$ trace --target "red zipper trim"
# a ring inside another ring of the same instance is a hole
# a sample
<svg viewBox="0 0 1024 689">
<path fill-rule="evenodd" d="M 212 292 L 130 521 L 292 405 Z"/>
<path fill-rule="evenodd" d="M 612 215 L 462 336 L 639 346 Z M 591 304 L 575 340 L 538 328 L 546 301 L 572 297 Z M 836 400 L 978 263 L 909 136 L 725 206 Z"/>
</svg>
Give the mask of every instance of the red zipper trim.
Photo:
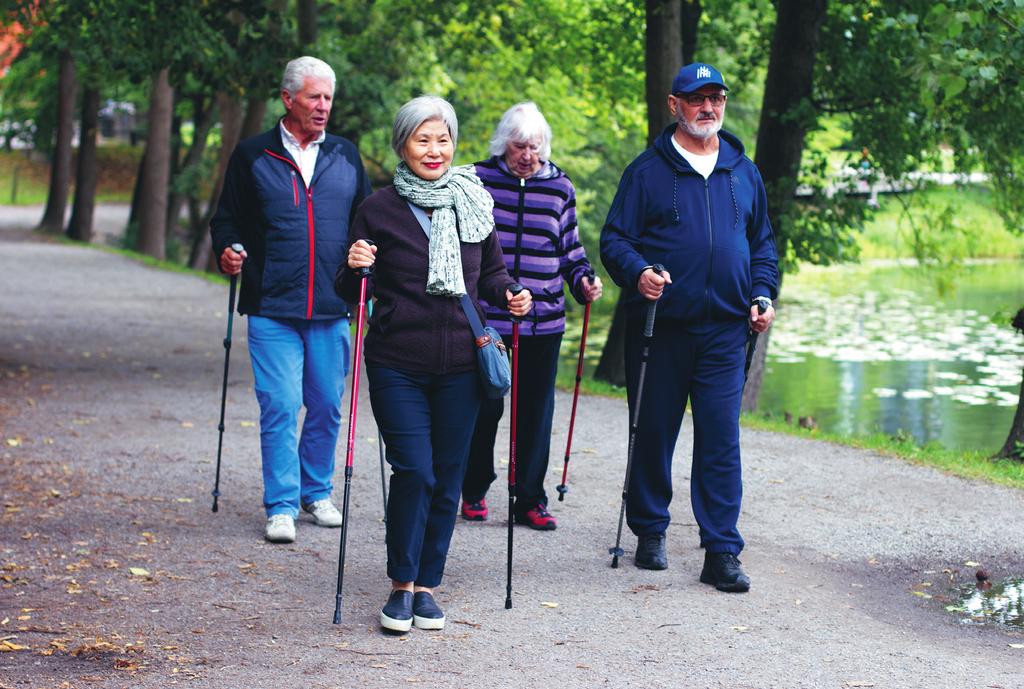
<svg viewBox="0 0 1024 689">
<path fill-rule="evenodd" d="M 311 319 L 313 314 L 315 263 L 315 230 L 313 212 L 312 189 L 306 187 L 308 239 L 309 250 L 308 259 L 309 263 L 307 297 L 306 320 Z M 291 160 L 268 149 L 264 149 L 265 153 L 284 162 L 301 174 L 301 169 Z M 296 194 L 296 205 L 298 205 L 297 192 L 297 182 L 293 175 L 293 184 Z"/>
<path fill-rule="evenodd" d="M 306 191 L 307 199 L 308 235 L 309 253 L 309 263 L 307 303 L 307 309 L 306 316 L 307 320 L 312 318 L 314 291 L 315 259 L 315 232 L 313 212 L 312 191 L 311 188 Z"/>
<path fill-rule="evenodd" d="M 293 170 L 292 174 L 293 190 L 293 203 L 296 208 L 299 204 L 298 190 L 296 177 L 297 177 L 296 173 Z"/>
</svg>

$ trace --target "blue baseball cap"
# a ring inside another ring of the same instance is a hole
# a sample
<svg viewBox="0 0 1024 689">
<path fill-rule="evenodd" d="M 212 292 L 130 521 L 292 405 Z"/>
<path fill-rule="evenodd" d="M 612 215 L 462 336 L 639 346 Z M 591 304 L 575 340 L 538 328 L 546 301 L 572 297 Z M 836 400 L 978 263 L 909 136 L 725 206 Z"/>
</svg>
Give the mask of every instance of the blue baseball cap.
<svg viewBox="0 0 1024 689">
<path fill-rule="evenodd" d="M 714 67 L 705 63 L 691 63 L 681 68 L 672 83 L 671 93 L 676 94 L 693 92 L 707 85 L 716 85 L 728 90 L 721 73 Z"/>
</svg>

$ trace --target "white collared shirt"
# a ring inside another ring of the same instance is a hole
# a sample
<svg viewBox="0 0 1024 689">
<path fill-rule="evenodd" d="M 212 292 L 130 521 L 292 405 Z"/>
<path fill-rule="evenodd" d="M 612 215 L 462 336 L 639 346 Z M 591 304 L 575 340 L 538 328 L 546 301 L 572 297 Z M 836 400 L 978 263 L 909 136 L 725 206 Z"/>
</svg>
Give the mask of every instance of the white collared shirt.
<svg viewBox="0 0 1024 689">
<path fill-rule="evenodd" d="M 312 178 L 320 146 L 326 137 L 326 133 L 322 131 L 317 138 L 307 145 L 305 149 L 301 148 L 298 139 L 285 127 L 282 119 L 279 124 L 282 135 L 282 143 L 299 167 L 305 184 L 308 189 Z"/>
</svg>

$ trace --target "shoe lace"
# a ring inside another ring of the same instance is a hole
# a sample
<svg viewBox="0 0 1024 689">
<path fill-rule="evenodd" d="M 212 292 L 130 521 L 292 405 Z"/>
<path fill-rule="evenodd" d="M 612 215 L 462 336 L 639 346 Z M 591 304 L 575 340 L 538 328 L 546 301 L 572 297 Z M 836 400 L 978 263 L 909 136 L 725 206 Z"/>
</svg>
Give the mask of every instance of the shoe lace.
<svg viewBox="0 0 1024 689">
<path fill-rule="evenodd" d="M 283 526 L 288 524 L 291 520 L 288 515 L 282 514 L 276 514 L 270 517 L 270 522 L 272 526 Z"/>
<path fill-rule="evenodd" d="M 543 504 L 538 504 L 533 511 L 536 515 L 537 518 L 542 519 L 551 518 L 552 515 L 548 512 Z"/>
<path fill-rule="evenodd" d="M 741 564 L 738 558 L 735 554 L 729 553 L 724 553 L 720 555 L 720 559 L 721 563 L 728 566 L 737 567 Z"/>
</svg>

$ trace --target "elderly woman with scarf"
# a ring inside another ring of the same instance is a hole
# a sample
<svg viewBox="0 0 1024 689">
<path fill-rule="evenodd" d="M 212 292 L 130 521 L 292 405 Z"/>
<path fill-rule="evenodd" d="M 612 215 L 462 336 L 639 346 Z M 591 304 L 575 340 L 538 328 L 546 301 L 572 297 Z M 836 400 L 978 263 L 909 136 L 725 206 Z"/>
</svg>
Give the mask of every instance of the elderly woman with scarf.
<svg viewBox="0 0 1024 689">
<path fill-rule="evenodd" d="M 442 629 L 446 618 L 431 594 L 441 581 L 456 516 L 469 445 L 483 394 L 478 374 L 474 336 L 458 297 L 466 293 L 475 304 L 481 297 L 519 317 L 528 314 L 532 297 L 527 289 L 514 296 L 508 289 L 513 283 L 505 267 L 492 219 L 492 200 L 470 165 L 451 167 L 459 128 L 453 107 L 440 97 L 422 96 L 402 105 L 394 122 L 391 146 L 400 159 L 393 185 L 377 191 L 361 204 L 350 231 L 347 265 L 339 270 L 335 288 L 348 302 L 358 299 L 361 268 L 374 266 L 367 290 L 377 300 L 365 340 L 365 359 L 372 410 L 388 450 L 387 459 L 392 469 L 387 515 L 387 569 L 392 591 L 379 617 L 384 630 L 406 632 L 414 624 L 421 629 Z"/>
<path fill-rule="evenodd" d="M 547 121 L 534 102 L 523 102 L 508 108 L 499 122 L 490 145 L 491 158 L 476 164 L 476 171 L 494 201 L 494 218 L 507 269 L 515 280 L 533 292 L 535 310 L 530 323 L 523 327 L 519 344 L 519 368 L 530 375 L 519 377 L 516 442 L 517 446 L 515 521 L 540 531 L 556 529 L 556 520 L 547 510 L 548 499 L 543 485 L 548 466 L 558 357 L 565 326 L 565 297 L 563 279 L 575 299 L 582 304 L 598 299 L 602 293 L 601 279 L 591 276 L 591 267 L 579 238 L 575 213 L 576 201 L 574 186 L 566 174 L 550 161 L 552 133 Z M 463 518 L 481 522 L 489 516 L 484 496 L 494 478 L 494 446 L 498 424 L 503 412 L 503 400 L 484 400 L 476 426 L 463 487 Z M 488 323 L 506 338 L 512 329 L 510 317 L 484 295 Z"/>
</svg>

